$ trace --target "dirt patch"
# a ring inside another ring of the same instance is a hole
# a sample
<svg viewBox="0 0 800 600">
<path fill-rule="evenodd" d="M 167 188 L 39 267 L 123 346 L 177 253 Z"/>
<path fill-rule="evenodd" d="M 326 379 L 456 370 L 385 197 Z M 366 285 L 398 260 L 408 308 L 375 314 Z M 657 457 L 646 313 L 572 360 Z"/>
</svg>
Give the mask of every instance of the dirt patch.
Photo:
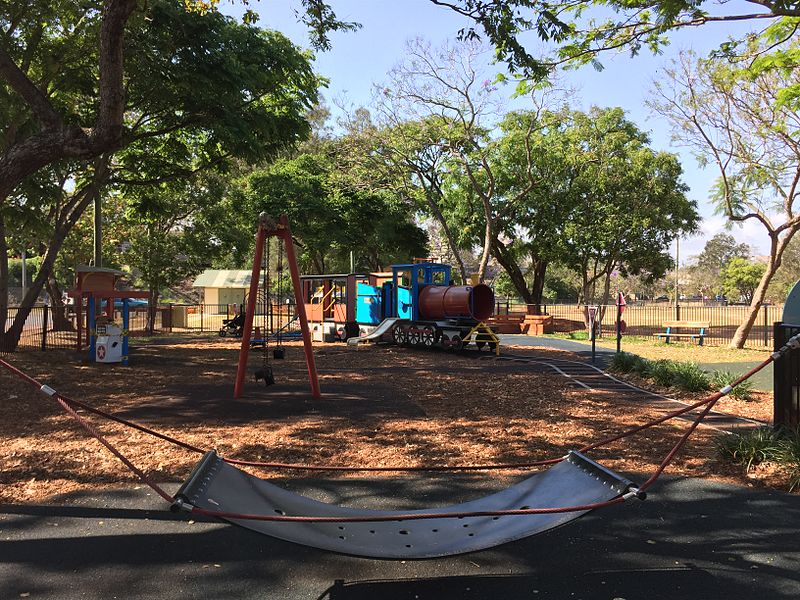
<svg viewBox="0 0 800 600">
<path fill-rule="evenodd" d="M 231 340 L 202 338 L 165 341 L 133 349 L 130 366 L 84 364 L 74 352 L 22 353 L 12 357 L 12 363 L 66 395 L 203 448 L 216 448 L 225 456 L 258 460 L 342 465 L 387 466 L 449 465 L 525 461 L 562 455 L 567 451 L 655 417 L 660 413 L 645 403 L 622 399 L 611 393 L 576 389 L 561 375 L 534 372 L 523 363 L 476 360 L 473 356 L 386 346 L 357 348 L 326 344 L 315 348 L 323 399 L 312 400 L 300 344 L 289 343 L 286 360 L 272 362 L 278 384 L 267 388 L 248 379 L 245 397 L 233 401 L 232 390 L 239 347 Z M 59 494 L 140 482 L 51 400 L 4 370 L 0 375 L 7 399 L 1 405 L 0 502 L 54 502 Z M 200 456 L 117 424 L 83 414 L 135 463 L 158 481 L 182 482 Z M 592 452 L 591 457 L 633 479 L 641 480 L 649 474 L 688 425 L 683 421 L 654 427 L 648 434 Z M 760 480 L 744 476 L 737 468 L 716 460 L 713 444 L 715 431 L 703 428 L 696 433 L 669 472 L 759 485 Z M 536 351 L 536 356 L 576 357 L 570 353 Z M 252 353 L 251 372 L 262 362 L 260 353 Z M 780 485 L 781 479 L 771 474 L 769 481 Z"/>
</svg>

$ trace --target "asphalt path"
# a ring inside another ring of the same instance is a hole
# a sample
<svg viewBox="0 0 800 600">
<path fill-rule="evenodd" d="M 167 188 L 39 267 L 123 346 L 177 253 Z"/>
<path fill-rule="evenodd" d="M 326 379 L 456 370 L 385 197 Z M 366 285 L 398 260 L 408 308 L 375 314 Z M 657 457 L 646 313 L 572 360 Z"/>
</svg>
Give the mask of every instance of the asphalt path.
<svg viewBox="0 0 800 600">
<path fill-rule="evenodd" d="M 635 500 L 594 512 L 550 532 L 485 551 L 450 558 L 421 561 L 377 561 L 324 552 L 263 536 L 232 525 L 175 515 L 163 509 L 165 503 L 141 486 L 100 494 L 63 496 L 58 506 L 0 505 L 0 598 L 109 598 L 374 599 L 470 599 L 669 600 L 797 599 L 800 595 L 800 496 L 733 486 L 697 479 L 667 479 L 657 484 L 646 501 Z M 285 486 L 325 501 L 379 508 L 418 508 L 452 503 L 492 492 L 504 484 L 488 475 L 454 475 L 442 476 L 421 475 L 400 479 L 287 480 Z"/>
</svg>

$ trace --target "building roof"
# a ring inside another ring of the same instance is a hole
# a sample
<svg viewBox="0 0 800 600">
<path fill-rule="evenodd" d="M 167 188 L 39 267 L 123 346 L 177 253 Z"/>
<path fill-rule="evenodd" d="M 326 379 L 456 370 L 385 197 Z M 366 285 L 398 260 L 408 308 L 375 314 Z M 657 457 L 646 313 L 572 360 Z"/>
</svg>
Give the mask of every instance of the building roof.
<svg viewBox="0 0 800 600">
<path fill-rule="evenodd" d="M 129 275 L 122 271 L 116 269 L 110 268 L 97 267 L 86 265 L 77 265 L 76 272 L 81 273 L 108 273 L 113 274 L 119 276 L 124 276 Z"/>
<path fill-rule="evenodd" d="M 249 288 L 251 277 L 251 270 L 225 270 L 207 269 L 196 278 L 192 285 L 193 287 L 214 288 Z"/>
</svg>

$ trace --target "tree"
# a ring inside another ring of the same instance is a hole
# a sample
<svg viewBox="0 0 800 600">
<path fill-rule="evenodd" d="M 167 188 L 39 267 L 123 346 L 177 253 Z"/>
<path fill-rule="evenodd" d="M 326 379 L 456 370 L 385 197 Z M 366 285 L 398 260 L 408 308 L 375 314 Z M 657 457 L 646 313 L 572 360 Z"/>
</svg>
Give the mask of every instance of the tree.
<svg viewBox="0 0 800 600">
<path fill-rule="evenodd" d="M 379 104 L 378 109 L 382 117 L 380 124 L 374 122 L 369 112 L 364 109 L 357 110 L 348 120 L 346 129 L 347 134 L 340 142 L 349 148 L 338 155 L 351 186 L 367 190 L 382 189 L 405 199 L 409 206 L 432 218 L 437 222 L 447 247 L 443 254 L 452 257 L 464 281 L 467 277 L 467 269 L 454 230 L 443 214 L 444 190 L 443 180 L 449 154 L 442 142 L 444 136 L 441 120 L 432 118 L 408 122 Z"/>
<path fill-rule="evenodd" d="M 622 276 L 647 274 L 649 279 L 660 277 L 673 265 L 668 248 L 676 236 L 692 232 L 696 227 L 699 218 L 695 204 L 685 197 L 687 187 L 680 180 L 682 169 L 675 155 L 650 149 L 648 136 L 627 119 L 621 109 L 592 109 L 587 113 L 575 113 L 570 132 L 573 153 L 578 169 L 571 180 L 569 194 L 575 198 L 573 209 L 563 228 L 564 250 L 562 261 L 582 277 L 581 300 L 586 303 L 596 301 L 606 305 L 610 297 L 611 276 L 617 270 Z"/>
<path fill-rule="evenodd" d="M 461 225 L 461 243 L 472 245 L 478 239 L 481 251 L 478 275 L 481 280 L 485 276 L 496 233 L 496 221 L 504 208 L 498 204 L 515 205 L 537 184 L 531 167 L 522 172 L 526 177 L 520 181 L 513 195 L 502 196 L 498 194 L 497 179 L 490 156 L 493 148 L 491 133 L 501 112 L 501 104 L 491 79 L 481 71 L 480 62 L 486 50 L 477 43 L 467 42 L 455 46 L 447 44 L 437 50 L 419 39 L 407 44 L 405 60 L 390 72 L 389 81 L 383 89 L 379 111 L 389 122 L 398 126 L 408 122 L 427 123 L 434 129 L 428 144 L 446 158 L 438 167 L 442 170 L 444 201 L 456 204 L 454 212 L 461 212 L 465 204 L 469 205 L 470 221 L 459 219 L 448 224 L 451 229 L 456 221 Z M 527 131 L 521 134 L 522 151 L 530 164 L 533 160 L 531 149 L 525 145 L 541 124 L 536 118 L 526 121 Z M 459 196 L 465 202 L 457 202 Z"/>
<path fill-rule="evenodd" d="M 694 289 L 702 295 L 716 296 L 723 293 L 722 278 L 722 272 L 733 258 L 749 259 L 750 255 L 750 248 L 748 244 L 744 243 L 737 244 L 736 240 L 731 234 L 719 233 L 706 242 L 703 250 L 695 259 L 694 263 L 689 268 L 689 275 Z"/>
<path fill-rule="evenodd" d="M 791 290 L 800 278 L 800 237 L 794 237 L 785 250 L 782 258 L 781 265 L 773 278 L 767 293 L 767 299 L 778 304 L 784 303 Z"/>
<path fill-rule="evenodd" d="M 126 250 L 119 253 L 121 261 L 132 270 L 150 293 L 147 328 L 151 334 L 154 329 L 157 307 L 162 291 L 200 273 L 225 249 L 219 237 L 219 224 L 224 218 L 222 202 L 224 183 L 213 175 L 195 177 L 188 181 L 172 181 L 150 186 L 139 186 L 128 191 L 124 196 L 121 235 L 126 243 Z"/>
<path fill-rule="evenodd" d="M 563 251 L 563 225 L 573 208 L 574 200 L 567 192 L 571 178 L 570 163 L 574 152 L 565 133 L 571 118 L 569 111 L 528 110 L 508 113 L 500 123 L 500 135 L 493 145 L 491 157 L 498 194 L 502 208 L 497 211 L 495 234 L 492 241 L 492 253 L 512 281 L 518 294 L 535 314 L 539 314 L 545 289 L 547 269 L 552 262 L 558 261 Z M 534 179 L 537 185 L 528 185 Z"/>
<path fill-rule="evenodd" d="M 647 0 L 633 3 L 622 0 L 589 0 L 578 3 L 566 0 L 509 0 L 501 2 L 482 0 L 430 0 L 435 4 L 447 7 L 473 21 L 475 25 L 463 28 L 458 35 L 464 39 L 475 39 L 486 36 L 493 46 L 498 59 L 506 62 L 512 72 L 519 72 L 525 77 L 540 79 L 547 77 L 557 65 L 591 65 L 600 70 L 599 56 L 603 53 L 626 50 L 632 55 L 638 54 L 644 47 L 657 54 L 669 42 L 668 33 L 676 29 L 700 27 L 708 24 L 751 20 L 755 22 L 778 21 L 784 17 L 800 17 L 800 4 L 796 1 L 750 0 L 759 7 L 755 12 L 742 11 L 740 3 L 721 14 L 718 6 L 709 0 L 691 2 L 684 0 Z M 541 40 L 556 46 L 550 55 L 534 56 L 525 48 L 532 31 Z M 797 29 L 792 19 L 788 19 L 787 36 L 794 37 Z M 714 6 L 714 15 L 709 11 Z"/>
<path fill-rule="evenodd" d="M 754 263 L 744 258 L 736 257 L 731 259 L 722 272 L 722 280 L 723 290 L 728 299 L 743 300 L 748 303 L 752 302 L 754 293 L 767 267 L 761 263 Z"/>
<path fill-rule="evenodd" d="M 680 140 L 693 150 L 702 164 L 714 164 L 719 175 L 712 197 L 719 211 L 734 223 L 753 221 L 762 225 L 769 240 L 769 258 L 760 282 L 753 294 L 749 310 L 733 337 L 731 347 L 743 347 L 771 281 L 780 266 L 785 249 L 800 227 L 800 215 L 796 215 L 796 202 L 800 193 L 800 117 L 791 105 L 781 101 L 782 93 L 800 84 L 800 70 L 783 68 L 782 60 L 771 64 L 769 57 L 776 44 L 754 37 L 746 43 L 746 60 L 697 60 L 691 53 L 684 53 L 655 88 L 653 107 L 671 121 Z M 800 51 L 798 40 L 778 44 L 782 51 Z"/>
<path fill-rule="evenodd" d="M 34 217 L 47 225 L 46 252 L 42 267 L 23 306 L 29 308 L 51 274 L 60 247 L 85 210 L 107 185 L 119 190 L 132 186 L 146 186 L 189 177 L 195 171 L 221 167 L 233 157 L 255 160 L 271 156 L 308 135 L 308 126 L 303 114 L 315 103 L 318 80 L 311 70 L 308 57 L 281 35 L 237 23 L 217 13 L 192 14 L 169 2 L 155 2 L 129 25 L 129 41 L 138 51 L 129 53 L 126 65 L 130 74 L 125 105 L 125 149 L 97 157 L 89 169 L 81 162 L 59 163 L 36 172 L 37 193 L 28 184 L 17 186 L 9 202 L 0 205 L 0 320 L 6 324 L 7 300 L 2 288 L 8 276 L 5 266 L 7 221 Z M 7 348 L 14 349 L 28 313 L 21 309 L 3 338 Z M 93 72 L 90 67 L 84 85 L 91 85 Z"/>
<path fill-rule="evenodd" d="M 229 201 L 239 210 L 238 220 L 243 231 L 250 231 L 260 211 L 275 215 L 285 213 L 291 222 L 296 244 L 300 247 L 299 260 L 306 270 L 315 273 L 349 271 L 351 250 L 354 256 L 357 269 L 377 270 L 398 260 L 407 261 L 426 252 L 427 235 L 415 224 L 408 206 L 384 191 L 352 188 L 347 185 L 348 178 L 341 178 L 337 149 L 338 141 L 332 141 L 323 153 L 301 153 L 294 157 L 281 159 L 266 167 L 254 170 L 245 177 L 242 191 L 233 191 Z"/>
<path fill-rule="evenodd" d="M 0 14 L 0 77 L 12 92 L 17 103 L 24 108 L 25 119 L 11 121 L 0 154 L 0 205 L 16 186 L 40 168 L 65 159 L 91 160 L 124 145 L 125 67 L 125 33 L 138 4 L 136 0 L 94 0 L 77 5 L 37 1 L 12 4 Z M 634 54 L 644 45 L 656 52 L 666 41 L 663 33 L 675 28 L 700 26 L 708 22 L 749 19 L 773 19 L 783 16 L 800 16 L 797 2 L 759 2 L 762 12 L 712 16 L 702 9 L 702 3 L 666 0 L 632 4 L 620 0 L 577 3 L 545 0 L 509 0 L 503 3 L 480 0 L 429 0 L 435 4 L 449 8 L 475 23 L 460 30 L 459 37 L 471 41 L 485 34 L 499 59 L 506 61 L 511 71 L 540 78 L 549 74 L 555 64 L 596 62 L 596 55 L 602 51 L 627 47 Z M 329 49 L 329 32 L 358 28 L 358 23 L 340 21 L 329 4 L 321 0 L 302 0 L 299 19 L 309 26 L 314 48 Z M 75 111 L 76 104 L 59 102 L 56 93 L 70 78 L 63 75 L 75 57 L 100 65 L 97 73 L 83 80 L 91 106 L 98 110 Z M 540 39 L 559 43 L 555 57 L 535 58 L 519 38 L 534 30 Z M 582 11 L 593 6 L 609 7 L 621 17 L 583 27 Z M 207 12 L 219 0 L 186 0 L 185 5 Z M 57 52 L 39 52 L 35 49 L 44 42 Z M 249 23 L 257 17 L 249 10 L 245 17 Z M 46 61 L 45 55 L 65 60 Z M 63 49 L 75 50 L 69 57 Z"/>
</svg>

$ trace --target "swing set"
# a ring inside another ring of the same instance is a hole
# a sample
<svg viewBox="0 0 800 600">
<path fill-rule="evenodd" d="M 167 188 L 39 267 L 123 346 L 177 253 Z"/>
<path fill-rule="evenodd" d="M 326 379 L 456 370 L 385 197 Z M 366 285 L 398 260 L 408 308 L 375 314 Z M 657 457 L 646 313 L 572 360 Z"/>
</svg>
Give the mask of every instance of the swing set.
<svg viewBox="0 0 800 600">
<path fill-rule="evenodd" d="M 271 271 L 270 240 L 276 237 L 278 248 L 277 272 L 278 276 L 278 299 L 283 297 L 284 253 L 291 278 L 297 315 L 300 325 L 312 397 L 318 399 L 321 395 L 311 339 L 291 232 L 287 215 L 282 215 L 277 222 L 265 213 L 261 213 L 255 239 L 255 252 L 251 276 L 233 397 L 237 399 L 241 396 L 248 367 L 249 353 L 253 344 L 253 329 L 257 305 L 260 304 L 261 321 L 260 340 L 254 341 L 261 346 L 263 354 L 261 367 L 255 372 L 255 381 L 263 381 L 268 386 L 275 383 L 275 377 L 270 358 L 269 341 L 272 334 L 274 299 Z M 283 359 L 286 351 L 282 344 L 283 330 L 282 322 L 283 309 L 278 311 L 279 327 L 277 331 L 277 344 L 272 353 L 274 359 Z"/>
</svg>

